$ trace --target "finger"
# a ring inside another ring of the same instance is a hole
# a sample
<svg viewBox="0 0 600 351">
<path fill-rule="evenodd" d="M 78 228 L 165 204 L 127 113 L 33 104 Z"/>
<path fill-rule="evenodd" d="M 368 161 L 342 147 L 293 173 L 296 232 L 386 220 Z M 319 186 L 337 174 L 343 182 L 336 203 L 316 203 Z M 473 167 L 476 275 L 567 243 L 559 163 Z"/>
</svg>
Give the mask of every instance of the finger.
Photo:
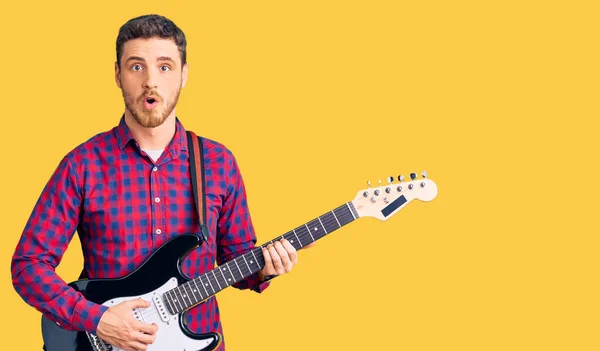
<svg viewBox="0 0 600 351">
<path fill-rule="evenodd" d="M 137 341 L 143 344 L 151 344 L 154 342 L 155 338 L 155 334 L 150 335 L 139 332 L 135 332 L 134 335 L 134 341 Z"/>
<path fill-rule="evenodd" d="M 137 341 L 133 341 L 127 344 L 129 345 L 131 351 L 146 351 L 148 347 L 146 344 Z"/>
<path fill-rule="evenodd" d="M 265 261 L 265 265 L 263 269 L 264 275 L 270 275 L 275 274 L 275 268 L 274 270 L 272 259 L 268 249 L 263 247 L 262 249 L 263 255 Z"/>
<path fill-rule="evenodd" d="M 125 302 L 126 303 L 133 309 L 136 308 L 146 308 L 150 306 L 150 302 L 146 301 L 141 298 L 137 298 L 139 299 L 130 300 Z"/>
<path fill-rule="evenodd" d="M 287 239 L 282 239 L 281 242 L 283 246 L 287 252 L 290 259 L 293 265 L 297 264 L 298 260 L 298 255 L 296 250 Z"/>
<path fill-rule="evenodd" d="M 140 322 L 136 320 L 133 324 L 133 328 L 149 335 L 154 335 L 158 331 L 158 327 L 159 326 L 154 323 L 152 324 L 148 324 Z"/>
<path fill-rule="evenodd" d="M 293 265 L 290 258 L 289 254 L 286 249 L 280 241 L 277 241 L 274 245 L 281 259 L 285 272 L 289 272 L 291 269 Z"/>
<path fill-rule="evenodd" d="M 269 245 L 268 247 L 272 262 L 273 262 L 273 266 L 275 270 L 277 275 L 285 274 L 285 270 L 282 264 L 281 259 L 276 248 L 275 249 L 274 245 Z"/>
</svg>

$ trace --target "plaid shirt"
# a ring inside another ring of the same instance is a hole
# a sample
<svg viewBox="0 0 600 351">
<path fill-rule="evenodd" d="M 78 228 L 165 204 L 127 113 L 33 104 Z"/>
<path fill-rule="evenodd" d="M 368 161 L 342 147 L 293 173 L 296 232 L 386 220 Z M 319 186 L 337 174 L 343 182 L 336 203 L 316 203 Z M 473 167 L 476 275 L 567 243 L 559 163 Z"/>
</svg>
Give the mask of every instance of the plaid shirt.
<svg viewBox="0 0 600 351">
<path fill-rule="evenodd" d="M 63 158 L 37 201 L 13 256 L 12 273 L 14 287 L 26 302 L 66 329 L 95 332 L 100 319 L 107 307 L 87 301 L 81 294 L 72 289 L 54 272 L 76 229 L 82 245 L 85 273 L 91 278 L 115 278 L 124 276 L 139 266 L 159 247 L 169 239 L 184 233 L 199 233 L 199 227 L 190 178 L 186 133 L 180 122 L 176 120 L 176 134 L 156 163 L 136 143 L 122 117 L 119 125 L 110 131 L 99 134 L 74 149 Z M 235 159 L 229 150 L 215 141 L 204 139 L 205 194 L 207 222 L 210 233 L 209 241 L 190 253 L 182 264 L 182 271 L 193 278 L 213 268 L 215 261 L 220 264 L 255 247 L 256 238 L 249 213 L 243 181 Z M 196 333 L 222 332 L 217 301 L 214 297 L 190 310 L 187 316 L 187 326 Z M 255 274 L 233 286 L 240 289 L 251 289 L 260 293 L 268 286 Z"/>
</svg>

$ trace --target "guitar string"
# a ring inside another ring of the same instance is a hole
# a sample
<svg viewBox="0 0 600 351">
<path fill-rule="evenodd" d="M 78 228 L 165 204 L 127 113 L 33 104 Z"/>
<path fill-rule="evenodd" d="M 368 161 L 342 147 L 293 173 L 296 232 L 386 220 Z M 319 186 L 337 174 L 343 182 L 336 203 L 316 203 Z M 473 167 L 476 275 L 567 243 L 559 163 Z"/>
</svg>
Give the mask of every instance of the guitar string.
<svg viewBox="0 0 600 351">
<path fill-rule="evenodd" d="M 199 295 L 201 299 L 200 302 L 194 291 L 195 290 L 190 283 L 187 282 L 178 286 L 180 294 L 182 301 L 179 301 L 179 297 L 176 295 L 174 295 L 177 300 L 177 303 L 181 306 L 185 305 L 186 309 L 193 305 L 199 303 L 203 300 L 208 298 L 214 295 L 224 288 L 217 291 L 214 291 L 217 289 L 210 289 L 214 292 L 206 298 L 201 292 Z M 326 234 L 325 235 L 335 230 L 340 228 L 338 221 L 335 217 L 331 216 L 329 219 L 323 218 L 324 221 L 320 221 L 320 223 L 323 223 L 323 228 Z M 231 285 L 236 283 L 227 284 L 227 282 L 214 278 L 214 271 L 212 277 L 206 273 L 199 277 L 195 278 L 202 283 L 202 277 L 207 278 L 208 284 L 218 283 L 214 285 L 220 286 L 219 281 L 223 282 L 226 285 L 225 288 Z M 297 228 L 300 233 L 299 235 L 302 237 L 301 242 L 305 241 L 306 238 L 308 242 L 312 242 L 313 237 L 305 228 L 305 226 L 301 226 Z M 159 314 L 158 310 L 154 309 L 150 313 L 142 311 L 140 311 L 142 318 L 149 319 Z M 287 233 L 261 245 L 256 248 L 266 247 L 267 246 L 274 241 L 276 241 L 285 236 L 291 235 L 294 231 Z M 316 226 L 320 218 L 316 218 L 306 223 L 306 225 L 311 224 Z M 351 221 L 349 216 L 343 214 L 339 217 L 345 222 L 346 220 Z M 328 232 L 326 228 L 334 226 L 334 229 Z M 250 275 L 250 274 L 245 268 L 243 274 Z M 230 272 L 229 274 L 232 278 L 236 279 L 234 274 Z M 192 303 L 188 304 L 185 300 L 185 298 Z M 324 217 L 330 213 L 326 213 L 326 214 L 320 217 Z M 190 298 L 190 294 L 194 299 L 194 301 Z M 240 258 L 238 257 L 232 260 L 237 260 Z M 229 264 L 231 260 L 226 263 Z M 298 235 L 297 232 L 294 236 Z M 312 239 L 308 240 L 308 238 L 309 237 Z M 304 230 L 301 233 L 300 230 Z M 236 280 L 237 283 L 240 280 Z M 215 271 L 218 267 L 214 269 Z M 244 278 L 239 279 L 243 280 Z"/>
<path fill-rule="evenodd" d="M 313 237 L 305 226 L 311 223 L 315 225 L 320 224 L 319 219 L 316 218 L 297 228 L 292 231 L 286 233 L 280 236 L 257 247 L 258 248 L 266 247 L 271 243 L 280 239 L 286 236 L 297 236 L 301 243 L 308 241 L 308 243 L 314 242 Z M 340 219 L 345 222 L 348 221 L 348 223 L 354 220 L 353 216 L 348 214 L 344 214 L 337 216 L 338 220 L 334 217 L 330 217 L 329 220 L 325 218 L 321 221 L 323 224 L 321 230 L 326 233 L 321 237 L 319 239 L 340 228 L 338 221 Z M 185 302 L 186 297 L 188 301 L 192 301 L 184 286 L 184 285 L 189 286 L 193 294 L 191 294 L 194 298 L 194 303 L 192 304 L 200 303 L 194 294 L 191 285 L 187 285 L 190 281 L 180 285 L 170 290 L 182 287 L 181 289 L 186 293 L 181 298 L 186 306 L 192 306 Z M 155 308 L 149 312 L 146 310 L 138 310 L 143 319 L 152 319 L 161 313 Z M 222 265 L 193 279 L 198 279 L 201 283 L 203 277 L 207 278 L 209 285 L 221 281 L 208 274 L 212 271 L 215 270 L 224 265 Z M 223 288 L 216 291 L 213 288 L 213 293 L 205 298 L 202 293 L 200 296 L 203 300 L 208 299 L 227 287 L 233 284 L 228 284 Z M 326 228 L 333 226 L 335 223 L 334 229 L 328 232 L 327 232 Z M 238 260 L 241 256 L 239 256 L 225 263 L 226 264 L 234 260 Z M 242 273 L 247 274 L 247 269 L 242 269 Z M 330 213 L 327 213 L 318 218 L 324 217 Z M 231 272 L 230 274 L 235 280 L 235 276 Z M 211 286 L 219 286 L 217 283 Z M 245 279 L 243 278 L 235 282 Z M 182 305 L 180 301 L 178 301 L 180 305 Z M 175 295 L 178 300 L 180 299 Z M 243 255 L 247 255 L 249 252 Z M 262 259 L 264 265 L 264 258 L 263 260 Z M 346 206 L 344 205 L 340 207 Z"/>
<path fill-rule="evenodd" d="M 182 301 L 179 301 L 179 296 L 174 295 L 177 300 L 177 303 L 181 306 L 186 305 L 186 307 L 194 305 L 201 302 L 201 301 L 210 297 L 229 286 L 236 283 L 228 284 L 221 280 L 214 278 L 214 271 L 212 276 L 209 275 L 212 270 L 196 278 L 202 284 L 202 278 L 206 278 L 208 284 L 217 283 L 215 285 L 219 286 L 218 282 L 221 281 L 226 285 L 225 288 L 221 288 L 220 290 L 212 289 L 213 293 L 206 297 L 201 293 L 199 294 L 202 299 L 199 302 L 197 296 L 193 293 L 193 289 L 192 285 L 187 282 L 178 286 L 180 294 Z M 340 228 L 338 221 L 334 218 L 330 217 L 329 221 L 324 217 L 325 222 L 321 221 L 324 225 L 325 235 L 335 230 Z M 313 241 L 312 238 L 313 238 L 305 228 L 305 226 L 301 226 L 297 228 L 301 237 L 300 241 L 304 242 L 306 238 L 309 243 Z M 143 316 L 141 317 L 149 319 L 159 314 L 158 310 L 154 309 L 152 310 L 157 312 L 144 313 L 142 310 L 140 313 Z M 278 240 L 283 237 L 289 235 L 293 234 L 293 231 L 287 233 L 261 245 L 256 248 L 267 247 L 271 242 Z M 350 216 L 343 214 L 337 217 L 341 218 L 345 222 L 346 220 L 351 222 Z M 317 225 L 318 218 L 316 218 L 306 223 L 306 224 Z M 332 226 L 333 225 L 334 229 L 329 232 L 325 229 Z M 252 275 L 245 269 L 243 269 L 245 275 Z M 186 297 L 192 304 L 188 304 L 185 300 Z M 229 274 L 235 279 L 236 279 L 232 272 Z M 194 301 L 188 296 L 191 295 L 194 297 Z M 242 256 L 239 256 L 232 260 L 237 260 Z M 217 266 L 214 270 L 218 270 Z M 227 264 L 228 264 L 232 261 L 228 261 Z M 298 235 L 297 232 L 294 236 Z M 304 232 L 300 232 L 301 229 Z M 240 280 L 236 280 L 237 283 Z M 189 290 L 191 294 L 187 292 Z M 327 214 L 320 217 L 326 216 Z M 244 278 L 239 279 L 243 280 Z M 310 240 L 308 239 L 310 236 Z"/>
<path fill-rule="evenodd" d="M 149 312 L 148 309 L 144 310 L 138 310 L 143 320 L 152 320 L 161 313 L 156 308 L 152 308 Z M 208 280 L 212 286 L 217 286 L 217 279 L 214 278 L 214 276 L 210 275 L 211 271 L 209 271 L 198 277 L 193 279 L 200 279 L 201 283 L 203 278 L 207 278 L 203 280 Z M 309 243 L 313 242 L 310 234 L 306 230 L 305 232 L 297 234 L 301 242 L 305 242 Z M 183 300 L 183 301 L 186 306 L 190 306 L 186 300 L 191 301 L 189 298 L 190 294 L 186 292 L 185 295 L 179 296 L 175 295 L 177 300 Z M 225 287 L 219 290 L 213 291 L 213 293 L 206 297 L 202 294 L 199 296 L 202 298 L 201 301 L 209 298 L 215 295 L 219 292 L 233 284 L 230 284 Z M 186 283 L 179 285 L 171 290 L 181 287 L 185 284 L 189 284 L 187 281 Z M 199 303 L 201 302 L 196 302 L 197 299 L 195 295 L 192 294 L 194 302 Z M 242 270 L 244 274 L 248 274 L 249 277 L 247 268 Z M 248 278 L 246 277 L 239 280 L 242 280 Z M 187 291 L 184 287 L 183 291 Z M 180 305 L 182 302 L 178 301 Z M 260 248 L 261 246 L 256 248 Z M 239 257 L 234 259 L 238 259 Z"/>
</svg>

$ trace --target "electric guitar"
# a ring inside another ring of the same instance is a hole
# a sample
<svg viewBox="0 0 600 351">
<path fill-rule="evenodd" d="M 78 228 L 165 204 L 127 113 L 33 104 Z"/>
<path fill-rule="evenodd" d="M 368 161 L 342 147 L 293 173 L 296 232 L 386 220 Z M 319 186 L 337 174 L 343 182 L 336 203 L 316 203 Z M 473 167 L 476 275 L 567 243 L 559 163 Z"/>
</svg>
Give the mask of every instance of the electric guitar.
<svg viewBox="0 0 600 351">
<path fill-rule="evenodd" d="M 430 201 L 437 196 L 437 186 L 424 171 L 420 180 L 414 172 L 410 175 L 411 181 L 404 182 L 404 176 L 398 177 L 400 182 L 395 184 L 390 176 L 387 186 L 370 187 L 358 192 L 355 199 L 336 208 L 245 254 L 239 256 L 193 279 L 182 274 L 180 264 L 188 253 L 202 244 L 199 237 L 193 234 L 180 235 L 167 242 L 151 255 L 142 265 L 126 276 L 118 279 L 83 279 L 68 284 L 90 301 L 110 307 L 124 301 L 140 298 L 151 302 L 151 306 L 143 309 L 135 309 L 133 313 L 135 318 L 145 323 L 157 323 L 159 327 L 154 344 L 149 344 L 148 351 L 195 350 L 212 351 L 221 343 L 221 336 L 217 333 L 195 334 L 184 325 L 184 313 L 225 288 L 257 272 L 264 267 L 262 248 L 284 237 L 298 250 L 361 217 L 374 217 L 384 222 L 413 200 Z M 65 330 L 47 318 L 42 316 L 42 333 L 46 351 L 92 351 L 119 350 L 91 333 Z"/>
</svg>

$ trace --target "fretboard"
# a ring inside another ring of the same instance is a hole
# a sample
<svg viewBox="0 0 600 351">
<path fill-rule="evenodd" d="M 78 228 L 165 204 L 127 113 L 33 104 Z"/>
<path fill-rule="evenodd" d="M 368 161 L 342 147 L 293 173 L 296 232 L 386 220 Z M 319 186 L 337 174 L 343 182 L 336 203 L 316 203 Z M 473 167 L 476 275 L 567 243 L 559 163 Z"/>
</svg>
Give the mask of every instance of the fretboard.
<svg viewBox="0 0 600 351">
<path fill-rule="evenodd" d="M 352 203 L 349 202 L 306 223 L 256 248 L 225 263 L 202 275 L 164 293 L 163 297 L 164 303 L 171 314 L 178 314 L 196 305 L 222 290 L 246 278 L 262 269 L 265 264 L 261 249 L 284 237 L 298 250 L 351 222 L 358 218 L 358 214 Z"/>
</svg>

